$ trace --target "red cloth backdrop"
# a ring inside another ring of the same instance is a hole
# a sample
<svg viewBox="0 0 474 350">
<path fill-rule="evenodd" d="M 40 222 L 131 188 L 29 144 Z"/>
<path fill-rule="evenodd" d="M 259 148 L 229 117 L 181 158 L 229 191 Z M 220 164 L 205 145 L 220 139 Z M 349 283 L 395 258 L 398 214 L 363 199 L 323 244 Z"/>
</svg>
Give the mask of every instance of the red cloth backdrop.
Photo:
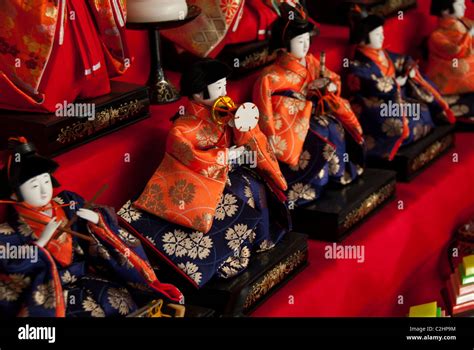
<svg viewBox="0 0 474 350">
<path fill-rule="evenodd" d="M 445 248 L 453 230 L 467 217 L 474 214 L 474 136 L 470 134 L 459 134 L 456 148 L 409 184 L 399 184 L 397 200 L 403 200 L 405 209 L 399 211 L 395 200 L 361 226 L 344 243 L 365 246 L 365 263 L 341 260 L 326 260 L 323 255 L 326 244 L 313 241 L 309 243 L 311 265 L 256 311 L 254 316 L 404 316 L 410 305 L 436 300 L 440 301 L 439 290 L 446 275 L 447 262 Z M 141 190 L 161 161 L 167 133 L 171 124 L 169 119 L 185 101 L 181 100 L 173 104 L 152 107 L 152 117 L 66 153 L 56 158 L 61 166 L 56 175 L 64 188 L 75 191 L 90 199 L 103 184 L 109 184 L 109 190 L 100 198 L 100 202 L 118 208 Z M 386 29 L 387 44 L 392 51 L 412 52 L 432 29 L 436 20 L 428 15 L 429 0 L 419 0 L 420 8 L 406 13 L 403 21 L 389 19 Z M 329 68 L 339 71 L 348 52 L 348 28 L 321 25 L 321 36 L 314 40 L 312 50 L 316 55 L 322 50 L 327 51 Z M 149 54 L 146 32 L 128 31 L 128 35 L 134 60 L 131 70 L 120 80 L 144 84 L 148 76 Z M 229 93 L 237 101 L 249 100 L 255 74 L 229 84 Z M 452 152 L 459 153 L 459 163 L 452 163 Z M 177 74 L 169 73 L 171 80 L 177 84 L 179 78 Z M 470 17 L 474 17 L 474 6 L 468 2 Z M 404 297 L 402 306 L 397 303 L 399 294 Z"/>
</svg>

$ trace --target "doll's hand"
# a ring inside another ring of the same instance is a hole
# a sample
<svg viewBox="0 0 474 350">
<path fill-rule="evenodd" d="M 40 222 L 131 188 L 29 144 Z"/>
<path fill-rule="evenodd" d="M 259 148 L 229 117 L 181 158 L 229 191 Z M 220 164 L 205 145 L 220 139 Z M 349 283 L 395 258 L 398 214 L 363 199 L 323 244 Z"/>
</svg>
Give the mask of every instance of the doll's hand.
<svg viewBox="0 0 474 350">
<path fill-rule="evenodd" d="M 95 212 L 91 210 L 82 208 L 77 211 L 77 216 L 85 220 L 97 225 L 99 222 L 99 215 Z"/>
<path fill-rule="evenodd" d="M 402 87 L 403 86 L 406 84 L 408 78 L 407 76 L 403 77 L 404 76 L 400 76 L 396 78 L 397 84 Z"/>
<path fill-rule="evenodd" d="M 55 233 L 59 226 L 61 225 L 62 221 L 57 221 L 56 217 L 55 217 L 51 219 L 51 220 L 45 227 L 41 235 L 41 236 L 36 243 L 40 246 L 43 247 L 47 245 L 47 244 Z"/>
<path fill-rule="evenodd" d="M 233 161 L 240 158 L 244 152 L 246 147 L 242 146 L 239 147 L 233 146 L 230 149 L 229 147 L 228 157 L 229 161 Z"/>
<path fill-rule="evenodd" d="M 313 81 L 308 85 L 308 89 L 311 90 L 319 90 L 324 88 L 329 84 L 331 83 L 330 79 L 326 78 L 318 78 Z"/>
<path fill-rule="evenodd" d="M 409 76 L 412 80 L 416 75 L 416 71 L 413 67 L 409 72 Z"/>
</svg>

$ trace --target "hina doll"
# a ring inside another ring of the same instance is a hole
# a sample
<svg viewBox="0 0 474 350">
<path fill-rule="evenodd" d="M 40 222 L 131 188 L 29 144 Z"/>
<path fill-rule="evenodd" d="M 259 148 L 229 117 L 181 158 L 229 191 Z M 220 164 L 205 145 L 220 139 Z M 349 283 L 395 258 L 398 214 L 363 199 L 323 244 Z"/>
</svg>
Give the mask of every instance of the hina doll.
<svg viewBox="0 0 474 350">
<path fill-rule="evenodd" d="M 178 114 L 168 136 L 164 158 L 143 192 L 135 201 L 127 203 L 119 212 L 131 232 L 143 237 L 152 250 L 169 262 L 195 286 L 202 287 L 212 278 L 229 278 L 245 270 L 253 254 L 272 248 L 288 230 L 288 216 L 283 203 L 286 183 L 281 173 L 276 159 L 265 137 L 258 128 L 258 113 L 255 108 L 248 108 L 254 121 L 254 129 L 239 127 L 226 94 L 227 77 L 232 72 L 227 65 L 213 59 L 202 59 L 184 72 L 181 81 L 181 93 L 190 98 L 184 114 Z"/>
<path fill-rule="evenodd" d="M 275 24 L 272 31 L 272 46 L 279 50 L 278 57 L 275 63 L 264 69 L 254 88 L 253 99 L 262 114 L 259 123 L 261 130 L 267 137 L 280 163 L 281 169 L 289 185 L 288 198 L 290 205 L 302 205 L 318 199 L 323 189 L 330 181 L 346 185 L 363 173 L 362 129 L 347 100 L 340 97 L 341 85 L 339 76 L 325 67 L 324 59 L 322 63 L 310 53 L 310 36 L 314 28 L 302 6 L 294 6 L 284 3 L 281 8 L 282 16 Z"/>
<path fill-rule="evenodd" d="M 431 14 L 439 17 L 438 26 L 430 36 L 428 42 L 429 54 L 426 69 L 426 75 L 435 83 L 439 90 L 451 107 L 456 116 L 461 120 L 474 122 L 474 100 L 474 56 L 472 48 L 474 29 L 474 23 L 469 19 L 464 17 L 466 9 L 465 0 L 432 0 Z"/>
<path fill-rule="evenodd" d="M 420 73 L 416 64 L 410 57 L 396 54 L 383 49 L 384 37 L 384 20 L 381 16 L 360 14 L 352 24 L 351 31 L 351 43 L 356 45 L 354 58 L 350 63 L 347 76 L 347 86 L 353 109 L 358 114 L 366 139 L 368 156 L 393 160 L 401 146 L 412 144 L 426 136 L 440 122 L 454 122 L 454 116 L 448 105 L 436 89 Z"/>
<path fill-rule="evenodd" d="M 58 0 L 54 1 L 34 0 L 10 0 L 0 2 L 0 79 L 0 108 L 36 112 L 55 112 L 57 104 L 67 101 L 73 103 L 76 98 L 93 98 L 110 92 L 109 76 L 113 76 L 124 72 L 130 64 L 125 37 L 125 18 L 126 14 L 124 1 L 120 0 L 94 1 L 90 0 Z"/>
<path fill-rule="evenodd" d="M 72 192 L 64 191 L 53 199 L 53 188 L 59 185 L 53 174 L 58 166 L 53 160 L 38 155 L 33 145 L 22 138 L 10 140 L 11 153 L 2 174 L 2 203 L 11 206 L 8 221 L 0 226 L 0 316 L 8 318 L 17 316 L 38 317 L 90 317 L 125 316 L 155 298 L 176 302 L 180 302 L 182 298 L 180 291 L 173 286 L 159 282 L 147 259 L 138 239 L 119 227 L 115 213 L 110 208 L 94 206 L 90 209 L 84 199 Z"/>
</svg>

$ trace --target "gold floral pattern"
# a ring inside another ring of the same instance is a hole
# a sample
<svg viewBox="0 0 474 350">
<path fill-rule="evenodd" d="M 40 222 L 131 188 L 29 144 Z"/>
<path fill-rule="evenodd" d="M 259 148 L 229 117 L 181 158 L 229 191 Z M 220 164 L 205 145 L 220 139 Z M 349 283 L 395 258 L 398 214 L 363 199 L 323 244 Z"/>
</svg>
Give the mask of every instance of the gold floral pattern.
<svg viewBox="0 0 474 350">
<path fill-rule="evenodd" d="M 251 228 L 250 230 L 246 224 L 238 224 L 233 227 L 227 229 L 225 237 L 228 242 L 227 244 L 230 249 L 235 250 L 239 249 L 247 238 L 252 243 L 255 238 L 255 233 Z"/>
<path fill-rule="evenodd" d="M 293 185 L 292 186 L 288 193 L 288 199 L 289 201 L 294 203 L 298 201 L 299 199 L 303 199 L 309 201 L 316 199 L 316 190 L 308 184 L 298 183 L 297 183 Z"/>
<path fill-rule="evenodd" d="M 465 115 L 465 114 L 469 113 L 469 107 L 466 105 L 454 105 L 450 107 L 456 117 L 460 117 Z"/>
<path fill-rule="evenodd" d="M 297 118 L 295 119 L 294 130 L 296 135 L 301 141 L 305 141 L 308 132 L 309 126 L 308 120 L 304 118 Z"/>
<path fill-rule="evenodd" d="M 323 156 L 325 160 L 329 162 L 333 157 L 335 155 L 336 151 L 333 147 L 326 143 L 323 149 Z"/>
<path fill-rule="evenodd" d="M 340 170 L 340 160 L 338 156 L 336 155 L 334 155 L 329 162 L 329 174 L 333 176 L 337 175 Z"/>
<path fill-rule="evenodd" d="M 222 221 L 223 220 L 227 217 L 232 217 L 236 214 L 238 209 L 238 205 L 236 205 L 237 201 L 236 197 L 228 193 L 224 194 L 221 196 L 221 200 L 216 209 L 215 215 L 215 219 Z"/>
<path fill-rule="evenodd" d="M 184 263 L 186 264 L 180 263 L 179 262 L 178 267 L 193 280 L 194 280 L 196 284 L 199 284 L 202 278 L 202 274 L 199 270 L 198 266 L 193 263 L 189 262 Z"/>
<path fill-rule="evenodd" d="M 54 309 L 56 304 L 55 287 L 53 281 L 43 284 L 38 285 L 36 289 L 33 293 L 33 298 L 37 306 L 41 306 L 47 309 Z"/>
<path fill-rule="evenodd" d="M 375 76 L 372 77 L 376 80 L 376 88 L 380 91 L 386 93 L 387 93 L 393 90 L 394 86 L 394 79 L 388 76 L 381 77 L 379 78 Z"/>
<path fill-rule="evenodd" d="M 108 295 L 108 300 L 110 304 L 114 309 L 118 310 L 119 314 L 126 315 L 130 313 L 134 306 L 134 303 L 127 289 L 123 288 L 109 288 L 107 293 Z"/>
<path fill-rule="evenodd" d="M 274 116 L 274 127 L 277 131 L 281 129 L 283 125 L 283 119 L 281 114 L 279 113 L 275 113 Z"/>
<path fill-rule="evenodd" d="M 7 276 L 0 275 L 0 301 L 5 301 L 9 302 L 18 300 L 19 296 L 23 291 L 26 288 L 31 284 L 31 279 L 23 274 L 11 274 Z"/>
<path fill-rule="evenodd" d="M 169 195 L 172 201 L 175 205 L 188 204 L 192 202 L 194 198 L 196 190 L 194 184 L 190 183 L 183 179 L 180 179 L 175 182 L 174 186 L 171 186 L 169 190 Z"/>
<path fill-rule="evenodd" d="M 282 156 L 287 149 L 287 141 L 283 138 L 281 136 L 275 135 L 277 136 L 274 136 L 272 145 L 273 145 L 275 155 L 278 157 L 278 156 Z"/>
<path fill-rule="evenodd" d="M 213 247 L 213 243 L 211 238 L 205 235 L 201 232 L 193 232 L 188 239 L 187 237 L 187 241 L 186 247 L 188 248 L 187 253 L 190 258 L 193 259 L 199 258 L 200 259 L 206 259 L 209 255 L 211 250 L 209 250 Z"/>
<path fill-rule="evenodd" d="M 306 169 L 309 164 L 309 163 L 311 160 L 311 154 L 307 151 L 306 150 L 301 153 L 298 163 L 294 166 L 292 166 L 289 168 L 293 171 L 297 171 Z"/>
<path fill-rule="evenodd" d="M 220 166 L 216 165 L 212 165 L 206 169 L 203 169 L 199 172 L 203 175 L 210 178 L 215 179 L 219 179 L 224 177 L 225 175 L 226 170 L 225 167 Z"/>
<path fill-rule="evenodd" d="M 69 272 L 71 271 L 66 270 L 61 277 L 61 279 L 64 284 L 68 284 L 76 282 L 77 280 L 76 276 L 75 276 Z"/>
<path fill-rule="evenodd" d="M 232 277 L 236 275 L 241 271 L 247 268 L 248 266 L 251 254 L 249 247 L 243 247 L 235 251 L 234 255 L 229 257 L 223 262 L 219 268 L 220 273 L 223 278 L 228 278 Z"/>
<path fill-rule="evenodd" d="M 166 253 L 170 256 L 175 255 L 178 257 L 182 257 L 186 255 L 188 248 L 186 245 L 188 244 L 187 239 L 186 241 L 187 236 L 185 232 L 176 228 L 173 232 L 169 232 L 164 234 L 162 238 L 163 246 Z"/>
<path fill-rule="evenodd" d="M 389 119 L 385 120 L 382 126 L 382 130 L 387 136 L 392 137 L 401 136 L 403 133 L 403 124 L 402 120 L 394 118 L 387 118 Z"/>
<path fill-rule="evenodd" d="M 248 204 L 251 208 L 255 208 L 255 201 L 252 190 L 250 187 L 251 186 L 245 186 L 244 189 L 244 195 L 247 199 L 247 206 Z"/>
<path fill-rule="evenodd" d="M 117 214 L 129 223 L 135 222 L 141 218 L 142 214 L 139 210 L 135 209 L 132 205 L 132 202 L 129 200 L 118 212 Z"/>
<path fill-rule="evenodd" d="M 90 312 L 91 312 L 91 317 L 105 317 L 105 313 L 103 309 L 101 307 L 91 296 L 87 296 L 87 298 L 82 302 L 82 306 L 85 311 Z"/>
<path fill-rule="evenodd" d="M 162 213 L 166 211 L 166 207 L 163 201 L 164 200 L 164 196 L 163 192 L 161 188 L 158 184 L 154 183 L 147 184 L 147 186 L 140 199 L 140 204 L 151 210 L 156 213 Z"/>
<path fill-rule="evenodd" d="M 126 230 L 122 228 L 119 228 L 118 231 L 119 236 L 122 240 L 124 242 L 129 246 L 131 247 L 135 247 L 139 246 L 139 240 L 129 232 Z"/>
<path fill-rule="evenodd" d="M 257 252 L 262 252 L 267 251 L 274 248 L 275 247 L 275 243 L 270 240 L 263 240 L 259 245 L 259 250 L 258 248 Z"/>
<path fill-rule="evenodd" d="M 18 223 L 19 223 L 18 230 L 21 235 L 25 237 L 30 237 L 32 236 L 34 232 L 31 228 L 27 223 L 20 219 L 19 218 Z"/>
<path fill-rule="evenodd" d="M 210 125 L 205 125 L 197 132 L 196 137 L 199 146 L 203 148 L 211 146 L 213 146 L 217 143 L 219 139 L 218 134 L 214 128 Z"/>
<path fill-rule="evenodd" d="M 283 104 L 287 110 L 290 115 L 294 115 L 302 111 L 306 108 L 306 103 L 305 101 L 301 101 L 297 99 L 293 98 L 285 98 L 283 102 Z"/>
<path fill-rule="evenodd" d="M 183 142 L 175 142 L 172 146 L 172 154 L 182 162 L 183 164 L 188 165 L 191 163 L 194 157 L 193 152 L 191 148 L 187 143 Z"/>
</svg>

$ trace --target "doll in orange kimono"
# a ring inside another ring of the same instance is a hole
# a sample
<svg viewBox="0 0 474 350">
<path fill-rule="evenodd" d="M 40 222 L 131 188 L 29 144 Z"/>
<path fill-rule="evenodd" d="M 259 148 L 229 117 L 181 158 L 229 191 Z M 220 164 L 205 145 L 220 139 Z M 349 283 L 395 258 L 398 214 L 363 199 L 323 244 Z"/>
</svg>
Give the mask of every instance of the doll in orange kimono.
<svg viewBox="0 0 474 350">
<path fill-rule="evenodd" d="M 57 104 L 61 104 L 65 101 L 72 102 L 77 98 L 93 98 L 110 92 L 109 76 L 113 76 L 124 72 L 130 63 L 125 37 L 125 6 L 122 0 L 95 1 L 91 0 L 57 0 L 53 1 L 35 0 L 9 0 L 0 2 L 0 108 L 4 109 L 37 112 L 55 112 Z"/>
<path fill-rule="evenodd" d="M 426 69 L 427 76 L 435 83 L 450 105 L 459 121 L 474 123 L 474 55 L 472 46 L 473 42 L 474 28 L 473 21 L 465 17 L 466 5 L 464 0 L 432 0 L 431 14 L 439 17 L 438 28 L 430 35 L 428 43 L 429 54 Z"/>
<path fill-rule="evenodd" d="M 363 137 L 361 127 L 348 102 L 340 97 L 340 76 L 326 69 L 325 65 L 308 52 L 310 45 L 310 34 L 314 28 L 302 7 L 293 7 L 285 3 L 281 8 L 282 15 L 280 20 L 276 22 L 272 32 L 272 44 L 275 49 L 281 49 L 276 62 L 263 71 L 254 88 L 254 101 L 261 111 L 260 126 L 272 146 L 279 161 L 283 173 L 289 185 L 288 198 L 290 205 L 302 205 L 318 199 L 323 189 L 330 181 L 345 185 L 352 181 L 363 172 Z"/>
<path fill-rule="evenodd" d="M 231 72 L 229 67 L 217 60 L 205 59 L 191 66 L 182 76 L 181 93 L 190 99 L 184 115 L 178 115 L 168 136 L 164 158 L 143 192 L 134 202 L 127 203 L 119 212 L 131 231 L 144 239 L 154 252 L 169 262 L 193 284 L 198 287 L 204 286 L 212 277 L 229 278 L 245 270 L 253 254 L 273 247 L 288 230 L 288 214 L 282 202 L 287 185 L 280 171 L 277 161 L 265 136 L 259 129 L 256 120 L 254 129 L 237 127 L 237 116 L 227 112 L 224 104 L 216 103 L 226 95 L 226 78 Z M 250 108 L 254 113 L 258 113 L 256 108 Z"/>
</svg>

